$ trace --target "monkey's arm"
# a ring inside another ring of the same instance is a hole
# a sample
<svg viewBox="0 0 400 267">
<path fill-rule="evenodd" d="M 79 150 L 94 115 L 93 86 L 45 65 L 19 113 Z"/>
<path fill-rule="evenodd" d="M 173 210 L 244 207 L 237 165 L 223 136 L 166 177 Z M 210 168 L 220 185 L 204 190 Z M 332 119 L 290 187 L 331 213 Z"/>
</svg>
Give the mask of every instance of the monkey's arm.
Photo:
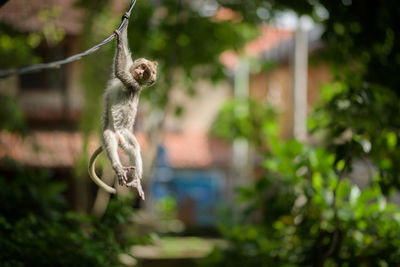
<svg viewBox="0 0 400 267">
<path fill-rule="evenodd" d="M 117 47 L 114 65 L 115 72 L 115 76 L 126 86 L 131 87 L 135 90 L 140 90 L 140 85 L 133 77 L 128 68 L 132 65 L 130 56 L 129 49 L 127 46 L 127 27 L 124 27 L 121 34 L 118 30 L 114 32 L 117 34 Z"/>
<path fill-rule="evenodd" d="M 126 53 L 130 56 L 128 38 L 127 31 L 128 33 L 128 22 L 127 25 L 122 29 L 120 38 L 124 49 Z M 128 62 L 127 61 L 128 65 L 131 65 L 132 61 Z M 125 14 L 124 14 L 123 18 L 127 15 Z M 129 20 L 129 17 L 128 18 Z"/>
</svg>

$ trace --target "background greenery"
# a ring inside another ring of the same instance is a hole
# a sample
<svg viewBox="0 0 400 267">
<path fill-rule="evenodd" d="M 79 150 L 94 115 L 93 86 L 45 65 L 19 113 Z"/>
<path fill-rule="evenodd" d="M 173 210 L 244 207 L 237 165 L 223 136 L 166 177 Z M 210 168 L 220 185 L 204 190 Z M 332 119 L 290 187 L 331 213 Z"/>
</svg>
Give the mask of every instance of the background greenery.
<svg viewBox="0 0 400 267">
<path fill-rule="evenodd" d="M 14 170 L 18 173 L 11 179 L 6 178 L 5 174 L 0 175 L 0 200 L 2 204 L 0 208 L 0 260 L 2 266 L 121 266 L 117 257 L 131 246 L 133 238 L 129 236 L 129 231 L 123 231 L 131 222 L 133 210 L 131 206 L 132 199 L 115 199 L 110 202 L 106 212 L 102 218 L 92 215 L 76 213 L 68 210 L 65 200 L 61 193 L 65 190 L 65 183 L 54 181 L 51 173 L 44 171 L 27 171 L 18 166 L 14 166 Z"/>
<path fill-rule="evenodd" d="M 216 250 L 203 263 L 209 266 L 267 266 L 274 264 L 285 266 L 307 265 L 318 266 L 390 266 L 399 264 L 399 207 L 388 201 L 388 197 L 400 187 L 399 173 L 400 153 L 399 145 L 400 107 L 399 94 L 400 76 L 397 72 L 400 64 L 400 2 L 393 0 L 380 1 L 362 0 L 269 1 L 265 0 L 243 1 L 219 0 L 217 6 L 228 7 L 241 13 L 243 19 L 237 22 L 211 20 L 193 1 L 169 0 L 165 1 L 138 1 L 129 26 L 130 44 L 135 54 L 159 60 L 160 79 L 156 90 L 149 90 L 144 95 L 156 110 L 174 109 L 178 115 L 182 110 L 180 106 L 168 107 L 169 92 L 177 80 L 173 74 L 178 71 L 182 72 L 179 82 L 183 81 L 188 95 L 196 94 L 192 83 L 201 77 L 215 81 L 225 77 L 218 59 L 219 54 L 226 49 L 240 50 L 244 43 L 257 35 L 257 26 L 272 19 L 278 11 L 293 10 L 300 15 L 307 14 L 324 26 L 324 51 L 316 56 L 331 63 L 334 81 L 323 88 L 321 104 L 309 120 L 309 131 L 323 140 L 323 145 L 314 147 L 291 140 L 284 142 L 277 137 L 273 111 L 254 100 L 229 102 L 219 115 L 212 133 L 230 139 L 247 138 L 263 157 L 262 176 L 252 187 L 240 189 L 240 202 L 246 206 L 235 221 L 225 221 L 220 227 L 222 236 L 231 242 L 229 248 Z M 34 265 L 41 256 L 63 265 L 81 263 L 85 265 L 117 265 L 116 254 L 124 249 L 125 245 L 114 231 L 129 210 L 123 205 L 110 204 L 109 212 L 102 218 L 66 213 L 60 198 L 61 186 L 46 178 L 46 174 L 20 171 L 16 180 L 1 179 L 1 259 L 10 266 Z M 94 56 L 83 59 L 85 96 L 94 105 L 87 105 L 79 128 L 87 135 L 92 131 L 98 132 L 99 122 L 92 119 L 92 114 L 100 110 L 100 100 L 109 71 L 113 50 L 112 46 L 106 46 Z M 33 52 L 39 39 L 54 40 L 44 33 L 36 35 L 23 35 L 3 25 L 0 29 L 0 58 L 14 60 L 0 60 L 2 69 L 40 61 Z M 84 44 L 88 47 L 113 31 L 120 19 L 111 17 L 108 1 L 83 1 L 79 4 L 87 11 Z M 362 190 L 348 180 L 354 160 L 362 160 L 370 164 L 373 175 L 371 185 Z M 16 103 L 2 99 L 8 106 L 1 105 L 4 110 L 0 126 L 10 130 L 22 129 L 23 116 L 16 112 Z M 232 112 L 243 105 L 251 107 L 247 113 Z M 105 64 L 93 64 L 100 59 Z M 77 254 L 66 253 L 73 249 Z M 90 240 L 102 240 L 95 243 Z"/>
<path fill-rule="evenodd" d="M 252 121 L 253 114 L 244 118 L 235 118 L 236 114 L 228 103 L 215 124 L 214 132 L 225 138 L 247 137 L 250 143 L 258 144 L 267 142 L 268 152 L 264 153 L 263 176 L 252 187 L 239 189 L 240 199 L 246 206 L 237 222 L 225 222 L 220 227 L 222 234 L 232 242 L 228 250 L 217 250 L 202 263 L 207 266 L 268 266 L 273 263 L 282 266 L 391 266 L 399 264 L 398 249 L 399 205 L 388 202 L 388 197 L 399 189 L 399 128 L 398 115 L 399 107 L 398 88 L 400 83 L 399 76 L 395 74 L 399 64 L 399 23 L 395 21 L 400 9 L 400 5 L 394 1 L 372 2 L 368 1 L 284 1 L 253 1 L 231 6 L 255 19 L 254 9 L 247 7 L 262 5 L 278 9 L 284 7 L 293 9 L 300 14 L 310 14 L 325 27 L 323 37 L 326 48 L 316 57 L 330 62 L 334 76 L 333 83 L 323 86 L 321 103 L 309 120 L 309 131 L 323 140 L 323 146 L 311 147 L 293 140 L 285 142 L 278 140 L 269 119 L 270 111 L 264 110 L 264 120 Z M 353 162 L 362 160 L 370 169 L 371 177 L 358 177 L 365 180 L 372 179 L 371 183 L 363 190 L 351 183 L 348 177 L 352 170 Z M 241 129 L 244 120 L 252 125 L 244 131 L 233 131 L 233 137 L 226 129 Z M 329 16 L 324 19 L 318 18 L 317 8 L 325 8 Z M 263 129 L 263 137 L 259 136 L 260 132 L 249 130 Z"/>
</svg>

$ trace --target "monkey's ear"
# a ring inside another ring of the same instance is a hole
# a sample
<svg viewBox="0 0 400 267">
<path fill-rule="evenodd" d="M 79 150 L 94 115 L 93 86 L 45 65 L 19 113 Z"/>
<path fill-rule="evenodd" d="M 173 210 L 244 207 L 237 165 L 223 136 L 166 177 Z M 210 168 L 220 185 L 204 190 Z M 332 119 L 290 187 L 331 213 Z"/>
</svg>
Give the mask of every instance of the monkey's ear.
<svg viewBox="0 0 400 267">
<path fill-rule="evenodd" d="M 158 66 L 158 62 L 157 61 L 153 61 L 154 66 L 157 67 Z"/>
</svg>

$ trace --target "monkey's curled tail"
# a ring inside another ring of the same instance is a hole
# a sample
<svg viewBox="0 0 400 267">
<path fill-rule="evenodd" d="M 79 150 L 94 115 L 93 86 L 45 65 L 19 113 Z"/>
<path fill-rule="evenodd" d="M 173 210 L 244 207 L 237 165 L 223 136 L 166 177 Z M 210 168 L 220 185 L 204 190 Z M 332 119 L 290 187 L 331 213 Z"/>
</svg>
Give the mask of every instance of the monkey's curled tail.
<svg viewBox="0 0 400 267">
<path fill-rule="evenodd" d="M 103 150 L 102 146 L 101 146 L 97 148 L 90 158 L 89 162 L 88 171 L 91 178 L 99 187 L 103 189 L 109 193 L 114 194 L 116 193 L 116 189 L 113 188 L 106 184 L 96 175 L 95 170 L 95 165 L 97 158 L 101 153 Z"/>
</svg>

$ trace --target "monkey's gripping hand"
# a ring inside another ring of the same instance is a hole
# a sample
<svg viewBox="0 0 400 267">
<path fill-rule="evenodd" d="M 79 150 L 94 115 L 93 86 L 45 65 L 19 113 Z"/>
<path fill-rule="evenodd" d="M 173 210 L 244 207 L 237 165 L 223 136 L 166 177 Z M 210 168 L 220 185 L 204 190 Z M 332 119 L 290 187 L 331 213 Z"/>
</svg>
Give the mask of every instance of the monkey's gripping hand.
<svg viewBox="0 0 400 267">
<path fill-rule="evenodd" d="M 128 172 L 132 170 L 135 170 L 135 167 L 133 166 L 126 167 L 120 166 L 118 166 L 114 168 L 114 169 L 117 175 L 119 184 L 122 186 L 125 185 L 127 185 L 128 181 Z"/>
</svg>

